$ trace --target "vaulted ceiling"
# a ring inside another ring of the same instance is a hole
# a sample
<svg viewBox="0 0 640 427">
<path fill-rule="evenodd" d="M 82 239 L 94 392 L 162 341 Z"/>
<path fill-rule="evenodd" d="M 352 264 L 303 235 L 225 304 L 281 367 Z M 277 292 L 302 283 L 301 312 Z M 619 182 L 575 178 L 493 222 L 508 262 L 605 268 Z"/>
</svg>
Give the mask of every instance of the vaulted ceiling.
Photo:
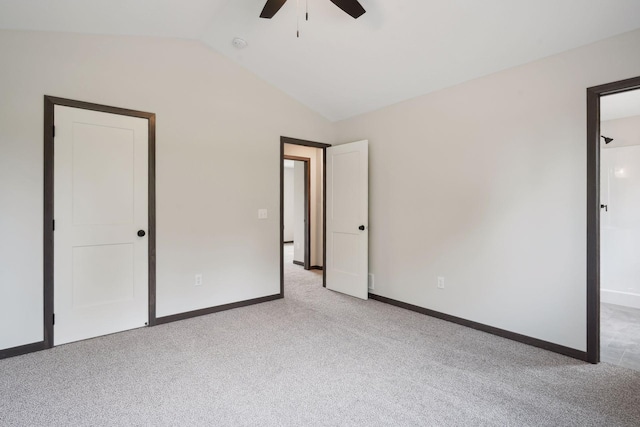
<svg viewBox="0 0 640 427">
<path fill-rule="evenodd" d="M 501 70 L 548 56 L 625 32 L 640 28 L 640 0 L 359 0 L 367 12 L 356 21 L 327 0 L 289 0 L 272 20 L 258 18 L 266 0 L 0 0 L 0 28 L 9 29 L 171 37 L 200 40 L 331 120 L 340 120 Z M 242 37 L 249 45 L 239 51 L 230 43 L 234 37 Z M 308 5 L 310 21 L 303 20 Z M 296 38 L 297 25 L 301 36 Z"/>
</svg>

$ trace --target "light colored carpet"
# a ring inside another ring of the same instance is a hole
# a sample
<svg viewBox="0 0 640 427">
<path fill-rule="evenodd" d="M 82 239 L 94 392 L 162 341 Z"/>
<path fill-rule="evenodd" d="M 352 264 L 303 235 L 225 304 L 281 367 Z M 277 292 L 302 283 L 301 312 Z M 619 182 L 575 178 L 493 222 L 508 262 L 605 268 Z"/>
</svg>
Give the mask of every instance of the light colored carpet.
<svg viewBox="0 0 640 427">
<path fill-rule="evenodd" d="M 223 426 L 391 425 L 398 426 L 640 426 L 640 373 L 608 364 L 590 365 L 569 358 L 374 301 L 362 301 L 321 288 L 321 272 L 308 272 L 287 262 L 286 299 L 149 328 L 141 329 L 66 345 L 49 350 L 0 361 L 0 426 L 71 426 L 134 425 L 147 426 L 190 425 Z"/>
</svg>

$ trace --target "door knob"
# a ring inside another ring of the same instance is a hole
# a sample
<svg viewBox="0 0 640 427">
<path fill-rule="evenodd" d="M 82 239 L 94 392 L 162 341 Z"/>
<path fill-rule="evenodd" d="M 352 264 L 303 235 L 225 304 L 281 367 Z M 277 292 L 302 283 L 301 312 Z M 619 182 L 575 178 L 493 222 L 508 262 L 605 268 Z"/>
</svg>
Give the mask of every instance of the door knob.
<svg viewBox="0 0 640 427">
<path fill-rule="evenodd" d="M 359 230 L 363 231 L 364 229 L 365 231 L 365 227 L 366 226 L 363 225 L 359 226 Z"/>
<path fill-rule="evenodd" d="M 601 209 L 605 209 L 606 212 L 608 212 L 608 205 L 602 204 L 600 206 Z"/>
<path fill-rule="evenodd" d="M 144 237 L 146 233 L 145 232 L 144 230 L 139 230 L 137 233 L 138 236 L 140 237 Z"/>
</svg>

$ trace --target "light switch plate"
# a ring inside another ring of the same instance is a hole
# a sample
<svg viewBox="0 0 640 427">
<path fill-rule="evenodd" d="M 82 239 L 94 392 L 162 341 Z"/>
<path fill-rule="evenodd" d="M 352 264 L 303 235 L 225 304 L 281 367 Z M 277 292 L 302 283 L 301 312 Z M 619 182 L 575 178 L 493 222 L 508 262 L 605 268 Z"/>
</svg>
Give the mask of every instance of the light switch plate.
<svg viewBox="0 0 640 427">
<path fill-rule="evenodd" d="M 268 217 L 268 213 L 267 209 L 259 209 L 258 212 L 258 218 L 261 219 L 267 219 Z"/>
</svg>

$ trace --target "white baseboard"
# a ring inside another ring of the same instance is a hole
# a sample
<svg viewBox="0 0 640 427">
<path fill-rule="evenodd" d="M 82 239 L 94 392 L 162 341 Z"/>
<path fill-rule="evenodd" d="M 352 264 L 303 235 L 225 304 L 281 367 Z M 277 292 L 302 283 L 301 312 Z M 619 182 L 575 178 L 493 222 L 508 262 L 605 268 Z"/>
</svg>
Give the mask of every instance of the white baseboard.
<svg viewBox="0 0 640 427">
<path fill-rule="evenodd" d="M 619 305 L 633 308 L 640 309 L 640 295 L 633 293 L 619 291 L 604 289 L 601 288 L 601 302 L 606 303 Z"/>
</svg>

